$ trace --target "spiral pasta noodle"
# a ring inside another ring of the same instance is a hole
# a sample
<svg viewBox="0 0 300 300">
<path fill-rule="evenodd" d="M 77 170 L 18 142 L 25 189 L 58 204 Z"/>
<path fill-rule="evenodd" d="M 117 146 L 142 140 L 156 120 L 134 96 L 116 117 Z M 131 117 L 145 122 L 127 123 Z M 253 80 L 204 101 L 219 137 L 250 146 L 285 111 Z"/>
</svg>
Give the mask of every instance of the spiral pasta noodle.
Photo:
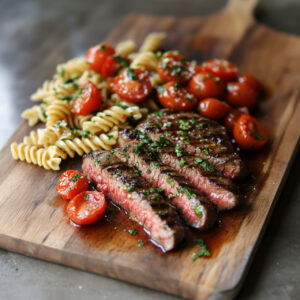
<svg viewBox="0 0 300 300">
<path fill-rule="evenodd" d="M 71 127 L 75 126 L 74 125 L 72 114 L 70 108 L 70 103 L 67 101 L 55 100 L 48 106 L 46 112 L 47 116 L 46 127 L 48 127 L 52 126 L 56 123 L 61 120 L 65 120 L 69 125 Z"/>
<path fill-rule="evenodd" d="M 147 52 L 138 53 L 136 57 L 134 59 L 131 64 L 131 68 L 141 68 L 150 71 L 155 71 L 158 63 L 158 61 L 154 53 L 149 51 Z"/>
<path fill-rule="evenodd" d="M 126 56 L 136 51 L 137 46 L 134 40 L 129 39 L 121 42 L 116 45 L 116 53 L 120 55 Z"/>
<path fill-rule="evenodd" d="M 29 126 L 31 126 L 31 127 L 35 125 L 40 121 L 45 123 L 47 119 L 47 114 L 45 105 L 34 105 L 34 106 L 30 108 L 25 110 L 22 114 L 22 117 L 28 121 Z"/>
<path fill-rule="evenodd" d="M 110 150 L 117 142 L 118 136 L 118 127 L 116 126 L 108 133 L 104 133 L 99 136 L 90 136 L 86 138 L 76 138 L 72 140 L 60 140 L 56 142 L 56 145 L 60 150 L 65 152 L 69 157 L 74 158 L 76 154 L 81 156 L 85 153 L 102 149 L 106 150 Z"/>
<path fill-rule="evenodd" d="M 165 33 L 151 33 L 149 34 L 148 34 L 140 48 L 139 52 L 154 52 L 159 49 L 161 48 L 162 42 L 165 39 L 166 35 Z"/>
<path fill-rule="evenodd" d="M 14 159 L 17 160 L 25 161 L 28 163 L 34 164 L 44 168 L 48 170 L 52 169 L 53 170 L 59 170 L 59 166 L 61 162 L 61 158 L 55 155 L 53 155 L 53 153 L 57 153 L 53 149 L 41 148 L 34 146 L 27 145 L 23 143 L 19 144 L 15 143 L 11 143 L 11 152 Z M 50 147 L 54 147 L 56 146 L 52 146 Z"/>
<path fill-rule="evenodd" d="M 57 67 L 57 73 L 63 78 L 70 78 L 75 75 L 80 76 L 84 73 L 83 72 L 90 69 L 89 63 L 86 61 L 85 57 L 79 57 L 72 59 L 63 64 L 59 64 Z"/>
<path fill-rule="evenodd" d="M 142 118 L 142 115 L 138 106 L 129 107 L 125 109 L 119 106 L 115 105 L 109 109 L 99 113 L 92 117 L 91 121 L 83 122 L 82 127 L 83 129 L 88 131 L 92 133 L 106 132 L 110 130 L 115 125 L 119 126 L 120 124 L 125 123 L 128 117 L 131 116 L 137 120 Z"/>
<path fill-rule="evenodd" d="M 38 88 L 37 91 L 30 96 L 31 100 L 36 102 L 40 102 L 44 100 L 51 95 L 57 83 L 53 80 L 47 80 L 43 83 L 42 87 Z"/>
</svg>

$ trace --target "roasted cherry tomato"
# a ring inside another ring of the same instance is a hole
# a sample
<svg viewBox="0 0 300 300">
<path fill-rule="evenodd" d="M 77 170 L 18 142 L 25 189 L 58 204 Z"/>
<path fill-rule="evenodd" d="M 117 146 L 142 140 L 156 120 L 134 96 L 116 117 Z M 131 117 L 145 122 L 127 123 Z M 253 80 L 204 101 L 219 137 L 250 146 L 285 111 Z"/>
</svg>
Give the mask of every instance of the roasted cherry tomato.
<svg viewBox="0 0 300 300">
<path fill-rule="evenodd" d="M 229 105 L 226 103 L 214 98 L 208 98 L 200 101 L 198 105 L 198 110 L 202 116 L 213 120 L 218 120 L 222 119 L 229 113 L 231 109 Z"/>
<path fill-rule="evenodd" d="M 149 79 L 148 72 L 140 69 L 134 69 L 128 68 L 123 71 L 116 77 L 111 85 L 113 89 L 121 98 L 126 100 L 130 102 L 141 102 L 150 94 L 152 87 L 151 83 Z"/>
<path fill-rule="evenodd" d="M 243 149 L 250 150 L 257 150 L 261 148 L 266 144 L 267 140 L 267 135 L 265 130 L 260 122 L 256 119 L 248 114 L 242 114 L 236 123 L 233 130 L 233 136 L 236 141 L 237 145 Z"/>
<path fill-rule="evenodd" d="M 207 72 L 204 67 L 205 66 L 200 65 L 196 65 L 194 68 L 194 73 L 207 73 Z"/>
<path fill-rule="evenodd" d="M 80 86 L 80 92 L 78 95 L 77 99 L 71 101 L 72 108 L 71 110 L 74 114 L 81 115 L 87 115 L 94 111 L 95 111 L 100 109 L 102 100 L 102 96 L 96 85 L 89 81 Z"/>
<path fill-rule="evenodd" d="M 123 67 L 128 67 L 130 62 L 129 61 L 129 60 L 123 57 L 119 56 L 108 56 L 104 62 L 101 68 L 101 74 L 105 77 L 110 77 L 116 75 L 117 72 Z"/>
<path fill-rule="evenodd" d="M 164 107 L 167 108 L 178 111 L 185 110 L 190 110 L 194 108 L 196 106 L 197 102 L 197 98 L 185 88 L 183 87 L 179 87 L 179 85 L 177 82 L 171 81 L 157 88 L 158 96 L 159 100 Z"/>
<path fill-rule="evenodd" d="M 261 88 L 259 81 L 252 75 L 250 74 L 243 74 L 238 77 L 238 81 L 247 85 L 254 89 L 257 92 L 259 92 Z"/>
<path fill-rule="evenodd" d="M 62 198 L 67 199 L 71 199 L 79 193 L 86 191 L 89 189 L 89 184 L 87 179 L 85 175 L 78 171 L 74 170 L 68 170 L 62 174 L 59 179 L 56 188 L 57 192 L 61 195 Z"/>
<path fill-rule="evenodd" d="M 203 99 L 213 97 L 213 98 L 222 99 L 225 95 L 225 90 L 226 92 L 225 86 L 220 80 L 220 78 L 207 73 L 196 73 L 192 78 L 189 83 L 189 87 L 191 92 L 199 99 Z"/>
<path fill-rule="evenodd" d="M 105 42 L 102 44 L 91 47 L 87 52 L 86 55 L 86 59 L 89 63 L 90 64 L 90 68 L 96 72 L 100 73 L 101 71 L 102 66 L 104 63 L 107 57 L 113 55 L 115 52 L 114 48 L 110 45 Z"/>
<path fill-rule="evenodd" d="M 258 96 L 258 92 L 255 90 L 250 86 L 244 83 L 236 82 L 229 82 L 227 86 L 227 90 L 228 92 L 226 98 L 227 102 L 231 105 L 237 107 L 246 106 L 250 108 L 254 107 L 256 105 Z"/>
<path fill-rule="evenodd" d="M 81 193 L 76 196 L 68 203 L 67 208 L 67 213 L 69 217 L 75 224 L 82 225 L 88 225 L 94 223 L 100 219 L 103 215 L 106 209 L 107 205 L 104 195 L 100 192 L 92 191 L 86 191 Z"/>
<path fill-rule="evenodd" d="M 239 118 L 242 114 L 249 114 L 249 109 L 246 107 L 242 107 L 237 109 L 232 109 L 225 118 L 224 121 L 225 127 L 226 127 L 228 131 L 232 132 L 234 127 L 234 126 Z"/>
<path fill-rule="evenodd" d="M 180 55 L 175 53 L 168 53 L 162 57 L 159 62 L 157 67 L 157 71 L 160 76 L 164 82 L 173 81 L 175 81 L 181 83 L 187 82 L 191 77 L 193 72 L 191 71 L 193 70 L 183 56 Z"/>
<path fill-rule="evenodd" d="M 214 75 L 219 77 L 222 81 L 226 83 L 235 80 L 238 70 L 237 66 L 226 60 L 222 59 L 211 59 L 204 62 L 203 65 L 206 71 Z"/>
</svg>

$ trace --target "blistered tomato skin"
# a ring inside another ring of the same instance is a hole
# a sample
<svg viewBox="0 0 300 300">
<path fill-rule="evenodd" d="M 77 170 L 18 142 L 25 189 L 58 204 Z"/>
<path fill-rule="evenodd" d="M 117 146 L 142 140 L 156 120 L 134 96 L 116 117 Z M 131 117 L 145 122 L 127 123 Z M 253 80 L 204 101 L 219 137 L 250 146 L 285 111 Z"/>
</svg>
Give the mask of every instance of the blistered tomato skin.
<svg viewBox="0 0 300 300">
<path fill-rule="evenodd" d="M 222 82 L 226 83 L 235 80 L 237 76 L 238 70 L 237 66 L 226 60 L 222 59 L 212 59 L 205 61 L 203 64 L 204 69 L 209 73 L 219 77 Z"/>
<path fill-rule="evenodd" d="M 87 81 L 80 86 L 80 88 L 77 99 L 71 101 L 73 102 L 71 102 L 72 110 L 71 108 L 72 113 L 79 115 L 88 115 L 94 111 L 98 110 L 101 108 L 102 100 L 102 96 L 95 84 L 90 81 Z"/>
<path fill-rule="evenodd" d="M 86 55 L 86 59 L 89 64 L 91 69 L 96 72 L 101 73 L 101 69 L 107 57 L 112 55 L 116 52 L 112 46 L 105 42 L 105 43 L 91 47 L 87 52 Z"/>
<path fill-rule="evenodd" d="M 260 149 L 266 144 L 268 139 L 267 134 L 264 128 L 260 122 L 254 117 L 247 114 L 242 114 L 239 118 L 234 126 L 233 132 L 233 136 L 236 141 L 237 145 L 241 148 L 246 150 L 255 151 Z"/>
<path fill-rule="evenodd" d="M 226 99 L 229 104 L 235 107 L 240 107 L 245 106 L 249 108 L 250 108 L 254 107 L 257 103 L 258 98 L 258 94 L 256 90 L 255 90 L 250 86 L 244 83 L 238 82 L 229 82 L 227 86 L 227 94 Z"/>
<path fill-rule="evenodd" d="M 192 78 L 189 83 L 189 88 L 192 93 L 199 99 L 212 98 L 223 99 L 225 95 L 226 90 L 225 86 L 220 80 L 220 78 L 207 73 L 196 73 Z"/>
<path fill-rule="evenodd" d="M 92 191 L 85 191 L 77 195 L 68 203 L 67 208 L 67 215 L 75 224 L 80 225 L 89 225 L 94 223 L 101 219 L 101 218 L 105 212 L 107 205 L 104 195 L 100 192 Z"/>
<path fill-rule="evenodd" d="M 256 92 L 260 92 L 261 88 L 261 84 L 260 83 L 253 75 L 249 74 L 243 74 L 238 77 L 238 81 L 247 85 L 254 89 Z"/>
<path fill-rule="evenodd" d="M 224 118 L 230 111 L 231 110 L 230 106 L 226 103 L 214 98 L 208 98 L 200 101 L 198 105 L 198 110 L 200 114 L 204 117 L 214 120 L 220 120 Z"/>
<path fill-rule="evenodd" d="M 166 108 L 167 108 L 178 111 L 184 111 L 193 109 L 197 104 L 197 98 L 185 88 L 184 87 L 180 87 L 178 83 L 173 81 L 172 81 L 165 84 L 157 89 L 159 101 Z"/>
<path fill-rule="evenodd" d="M 237 109 L 232 109 L 227 115 L 224 120 L 224 124 L 228 131 L 231 132 L 233 131 L 234 126 L 241 115 L 245 114 L 249 114 L 249 109 L 246 107 L 242 107 Z"/>
<path fill-rule="evenodd" d="M 130 102 L 140 102 L 144 100 L 150 94 L 152 87 L 151 83 L 149 79 L 148 72 L 140 69 L 135 69 L 127 68 L 120 73 L 114 80 L 112 86 L 114 91 L 122 98 Z"/>
<path fill-rule="evenodd" d="M 57 192 L 59 193 L 61 197 L 68 200 L 68 199 L 72 199 L 74 197 L 79 193 L 86 191 L 89 189 L 89 184 L 87 179 L 85 175 L 80 172 L 76 170 L 68 170 L 62 174 L 59 179 L 56 188 Z"/>
<path fill-rule="evenodd" d="M 173 81 L 175 81 L 179 83 L 186 83 L 192 76 L 194 72 L 194 68 L 190 66 L 190 64 L 186 61 L 184 57 L 178 54 L 172 53 L 168 53 L 163 56 L 160 60 L 157 67 L 157 71 L 160 76 L 164 82 Z"/>
</svg>

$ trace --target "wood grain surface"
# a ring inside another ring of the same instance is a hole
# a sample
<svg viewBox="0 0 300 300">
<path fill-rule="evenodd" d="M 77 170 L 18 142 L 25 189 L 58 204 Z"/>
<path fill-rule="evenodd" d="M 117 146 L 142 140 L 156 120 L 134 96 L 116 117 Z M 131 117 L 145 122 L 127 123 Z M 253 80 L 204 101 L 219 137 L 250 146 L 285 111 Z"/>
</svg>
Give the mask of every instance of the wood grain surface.
<svg viewBox="0 0 300 300">
<path fill-rule="evenodd" d="M 300 49 L 300 38 L 275 32 L 253 21 L 252 12 L 256 4 L 256 0 L 232 0 L 222 13 L 207 16 L 177 19 L 173 17 L 158 17 L 142 15 L 133 15 L 125 19 L 107 40 L 114 43 L 129 37 L 141 42 L 147 33 L 154 31 L 166 31 L 168 35 L 163 47 L 167 49 L 178 49 L 189 58 L 201 60 L 213 57 L 227 58 L 237 64 L 242 72 L 252 73 L 263 82 L 266 93 L 256 114 L 268 129 L 273 141 L 263 151 L 253 154 L 241 153 L 256 179 L 245 190 L 247 198 L 243 207 L 235 212 L 223 213 L 218 227 L 206 233 L 187 232 L 186 243 L 176 250 L 166 254 L 148 242 L 146 234 L 134 223 L 128 220 L 122 212 L 108 216 L 96 225 L 85 228 L 71 226 L 64 212 L 64 202 L 57 197 L 55 186 L 60 173 L 49 171 L 21 162 L 15 162 L 10 155 L 9 144 L 13 141 L 20 141 L 31 130 L 23 122 L 0 154 L 1 173 L 0 178 L 0 247 L 97 273 L 189 298 L 198 299 L 232 298 L 238 291 L 273 208 L 291 163 L 299 138 L 300 107 L 299 100 L 300 62 L 298 58 Z M 197 248 L 193 243 L 193 236 L 204 237 L 212 252 L 212 257 L 200 259 L 194 262 L 190 259 Z M 62 169 L 80 168 L 81 158 L 65 162 Z M 140 234 L 135 238 L 128 233 L 128 228 L 137 228 Z M 141 248 L 136 247 L 138 238 L 146 241 L 145 246 Z"/>
</svg>

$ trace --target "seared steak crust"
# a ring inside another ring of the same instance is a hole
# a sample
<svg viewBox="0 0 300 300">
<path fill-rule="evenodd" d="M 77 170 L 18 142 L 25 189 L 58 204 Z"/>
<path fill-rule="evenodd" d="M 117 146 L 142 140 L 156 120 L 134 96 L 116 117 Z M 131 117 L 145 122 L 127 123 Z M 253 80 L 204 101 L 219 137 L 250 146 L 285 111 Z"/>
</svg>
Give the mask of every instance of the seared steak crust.
<svg viewBox="0 0 300 300">
<path fill-rule="evenodd" d="M 202 117 L 198 114 L 193 112 L 176 112 L 168 110 L 163 110 L 155 114 L 152 114 L 146 121 L 140 124 L 137 128 L 150 136 L 153 140 L 158 140 L 160 136 L 167 134 L 172 142 L 182 147 L 188 153 L 207 160 L 219 171 L 227 177 L 231 179 L 244 177 L 247 174 L 245 166 L 239 156 L 234 150 L 225 128 L 216 122 Z"/>
<path fill-rule="evenodd" d="M 182 240 L 184 234 L 184 230 L 179 217 L 176 211 L 163 197 L 160 190 L 153 188 L 142 178 L 135 172 L 135 170 L 123 162 L 116 156 L 109 152 L 105 151 L 93 152 L 84 156 L 82 168 L 84 172 L 92 182 L 96 184 L 98 189 L 105 193 L 110 199 L 123 208 L 139 223 L 144 226 L 149 233 L 151 237 L 155 242 L 163 247 L 166 252 L 174 248 L 176 244 Z"/>
<path fill-rule="evenodd" d="M 132 166 L 136 172 L 146 179 L 150 184 L 163 190 L 169 202 L 176 207 L 178 211 L 187 223 L 191 226 L 200 229 L 208 229 L 215 223 L 217 216 L 217 211 L 215 206 L 207 199 L 205 195 L 201 193 L 188 182 L 183 176 L 173 169 L 168 166 L 158 162 L 151 158 L 144 147 L 139 153 L 135 153 L 132 146 L 127 146 L 122 149 L 115 149 L 114 154 L 121 158 L 124 161 Z"/>
<path fill-rule="evenodd" d="M 138 148 L 143 149 L 153 158 L 160 161 L 162 163 L 169 166 L 185 177 L 193 185 L 199 190 L 207 195 L 210 200 L 221 210 L 230 209 L 236 206 L 239 200 L 239 193 L 237 188 L 231 180 L 225 177 L 212 167 L 212 165 L 207 160 L 197 157 L 185 153 L 181 147 L 176 146 L 169 141 L 165 136 L 161 136 L 160 143 L 156 141 L 151 140 L 148 135 L 137 130 L 132 131 L 128 130 L 125 130 L 120 133 L 119 139 L 120 145 L 132 145 L 134 150 Z M 155 150 L 159 144 L 159 149 Z M 165 143 L 167 139 L 169 142 Z"/>
</svg>

